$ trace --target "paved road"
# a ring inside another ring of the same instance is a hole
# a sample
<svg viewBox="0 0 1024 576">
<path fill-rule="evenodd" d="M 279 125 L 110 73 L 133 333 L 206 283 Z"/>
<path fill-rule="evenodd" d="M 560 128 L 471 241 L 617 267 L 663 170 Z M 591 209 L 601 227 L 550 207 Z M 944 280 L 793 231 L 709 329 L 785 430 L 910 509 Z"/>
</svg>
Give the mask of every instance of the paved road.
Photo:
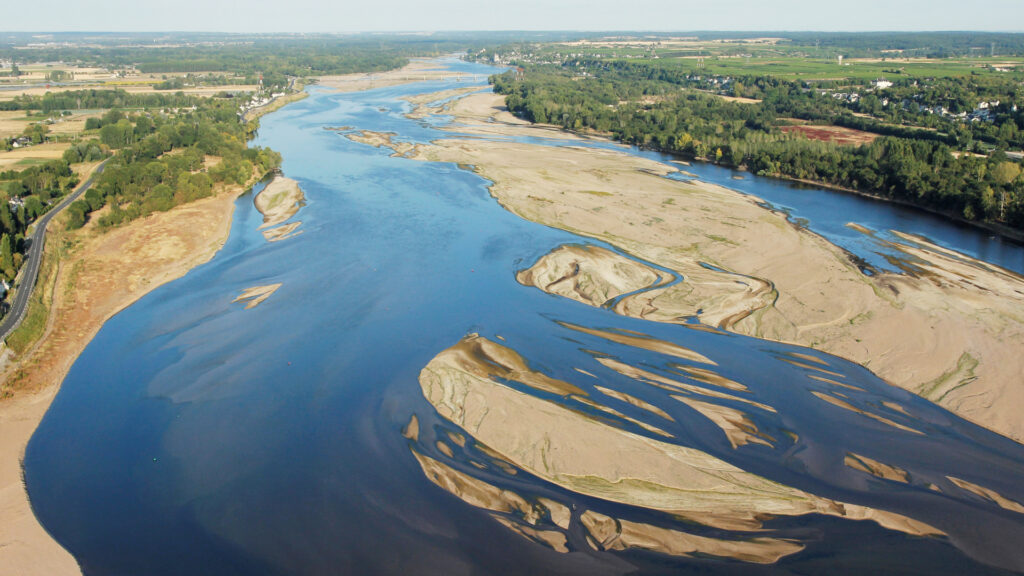
<svg viewBox="0 0 1024 576">
<path fill-rule="evenodd" d="M 106 164 L 105 160 L 89 178 L 72 193 L 36 221 L 33 234 L 28 237 L 31 241 L 25 264 L 21 276 L 21 280 L 11 309 L 0 324 L 0 341 L 4 341 L 20 324 L 26 312 L 29 299 L 34 288 L 40 268 L 45 240 L 46 228 L 50 220 L 71 203 L 83 195 L 91 186 L 96 176 L 102 172 Z"/>
</svg>

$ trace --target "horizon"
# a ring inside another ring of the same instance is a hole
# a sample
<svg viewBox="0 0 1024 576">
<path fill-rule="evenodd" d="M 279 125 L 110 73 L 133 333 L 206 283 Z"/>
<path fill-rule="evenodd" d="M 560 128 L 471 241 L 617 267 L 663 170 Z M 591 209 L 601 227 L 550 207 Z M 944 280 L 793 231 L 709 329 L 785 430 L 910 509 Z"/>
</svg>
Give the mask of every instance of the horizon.
<svg viewBox="0 0 1024 576">
<path fill-rule="evenodd" d="M 181 0 L 173 4 L 136 5 L 133 0 L 45 0 L 6 11 L 4 33 L 205 33 L 228 34 L 316 34 L 498 32 L 572 32 L 589 33 L 631 31 L 662 33 L 690 31 L 723 32 L 820 32 L 828 33 L 914 32 L 973 32 L 1024 33 L 1024 3 L 1017 0 L 978 0 L 965 9 L 963 3 L 952 0 L 893 2 L 886 0 L 863 0 L 853 9 L 841 1 L 778 0 L 769 4 L 752 0 L 721 0 L 713 5 L 687 0 L 651 0 L 638 10 L 625 10 L 622 3 L 609 0 L 523 0 L 517 3 L 444 0 L 426 5 L 408 0 L 381 0 L 371 12 L 349 2 L 325 3 L 320 0 L 293 0 L 285 12 L 272 0 L 251 0 L 242 7 L 237 1 Z M 999 28 L 998 23 L 1018 22 L 1017 28 Z"/>
<path fill-rule="evenodd" d="M 424 36 L 454 34 L 492 33 L 497 32 L 511 34 L 515 33 L 546 34 L 564 33 L 596 35 L 601 34 L 655 35 L 660 36 L 679 34 L 693 35 L 722 34 L 751 35 L 758 34 L 768 38 L 773 34 L 962 34 L 1002 34 L 1011 35 L 1024 34 L 1024 28 L 1015 30 L 985 29 L 878 29 L 874 30 L 808 29 L 653 29 L 562 29 L 558 28 L 542 29 L 521 29 L 517 28 L 499 29 L 468 29 L 401 29 L 318 31 L 241 31 L 186 29 L 162 30 L 122 29 L 55 30 L 51 29 L 21 30 L 0 29 L 0 34 L 45 36 L 50 35 L 174 35 L 179 34 L 249 36 L 346 36 L 369 35 L 420 35 Z"/>
</svg>

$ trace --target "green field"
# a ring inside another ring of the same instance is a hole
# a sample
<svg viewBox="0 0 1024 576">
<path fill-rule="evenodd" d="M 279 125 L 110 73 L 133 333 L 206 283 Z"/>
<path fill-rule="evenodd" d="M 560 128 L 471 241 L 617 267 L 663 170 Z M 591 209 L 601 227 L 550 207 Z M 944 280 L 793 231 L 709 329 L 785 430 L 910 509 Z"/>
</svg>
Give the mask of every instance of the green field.
<svg viewBox="0 0 1024 576">
<path fill-rule="evenodd" d="M 674 60 L 683 68 L 710 75 L 740 76 L 745 75 L 763 75 L 795 80 L 833 80 L 868 81 L 880 78 L 930 78 L 961 77 L 974 75 L 995 76 L 1002 78 L 1024 78 L 1024 58 L 986 59 L 950 59 L 939 61 L 928 60 L 844 61 L 841 67 L 836 60 L 827 61 L 794 57 L 780 58 L 707 57 L 703 59 L 703 69 L 696 58 L 680 58 Z M 993 63 L 1002 67 L 1015 66 L 1017 71 L 1001 72 L 993 69 Z"/>
</svg>

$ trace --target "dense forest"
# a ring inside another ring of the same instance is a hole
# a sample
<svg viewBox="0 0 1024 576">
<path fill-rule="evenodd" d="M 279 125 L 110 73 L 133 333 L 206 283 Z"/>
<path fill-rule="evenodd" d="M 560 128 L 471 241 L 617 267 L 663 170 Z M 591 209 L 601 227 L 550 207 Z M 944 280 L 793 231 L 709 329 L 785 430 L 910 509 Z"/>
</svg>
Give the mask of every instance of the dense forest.
<svg viewBox="0 0 1024 576">
<path fill-rule="evenodd" d="M 968 220 L 1001 223 L 1024 231 L 1024 185 L 1019 163 L 1008 160 L 1003 149 L 1023 144 L 1024 116 L 1009 105 L 1022 94 L 1013 86 L 991 122 L 960 124 L 946 132 L 890 123 L 887 119 L 854 115 L 842 102 L 804 83 L 769 77 L 732 78 L 728 81 L 730 95 L 759 98 L 760 102 L 735 102 L 704 90 L 722 92 L 722 83 L 706 84 L 709 79 L 680 72 L 671 62 L 594 61 L 571 66 L 527 65 L 524 73 L 510 72 L 491 78 L 496 92 L 506 95 L 507 107 L 519 116 L 535 122 L 558 124 L 571 130 L 591 130 L 609 134 L 623 142 L 667 151 L 769 175 L 815 181 L 869 192 L 954 214 Z M 780 127 L 790 119 L 853 126 L 884 135 L 873 142 L 859 147 L 810 140 L 785 133 Z M 991 140 L 995 150 L 983 157 L 968 153 L 954 154 L 957 148 L 972 150 L 978 140 Z M 963 89 L 979 97 L 972 79 L 963 79 Z"/>
<path fill-rule="evenodd" d="M 134 108 L 193 107 L 202 98 L 174 93 L 131 93 L 118 89 L 84 89 L 64 92 L 49 92 L 41 96 L 31 95 L 19 95 L 10 100 L 0 102 L 0 110 L 20 110 L 31 111 L 36 110 L 46 113 L 57 111 L 85 109 Z"/>
<path fill-rule="evenodd" d="M 194 109 L 171 116 L 149 113 L 125 115 L 115 109 L 107 113 L 99 122 L 100 143 L 117 151 L 91 189 L 69 207 L 69 228 L 82 227 L 91 213 L 107 206 L 111 209 L 99 219 L 99 226 L 112 226 L 211 195 L 216 184 L 243 184 L 278 167 L 281 160 L 280 155 L 268 149 L 246 147 L 246 128 L 238 122 L 236 108 L 230 101 L 208 99 L 200 101 Z"/>
</svg>

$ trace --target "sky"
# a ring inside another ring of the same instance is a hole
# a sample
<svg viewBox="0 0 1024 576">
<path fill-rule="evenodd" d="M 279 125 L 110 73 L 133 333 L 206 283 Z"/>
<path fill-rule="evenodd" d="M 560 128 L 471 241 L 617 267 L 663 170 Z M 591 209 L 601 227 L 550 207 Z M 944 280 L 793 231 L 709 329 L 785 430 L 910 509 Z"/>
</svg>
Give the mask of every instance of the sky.
<svg viewBox="0 0 1024 576">
<path fill-rule="evenodd" d="M 485 30 L 644 30 L 655 31 L 732 30 L 898 31 L 947 30 L 1024 31 L 1024 0 L 563 0 L 100 0 L 0 0 L 0 31 L 205 31 L 228 32 L 331 32 Z"/>
</svg>

